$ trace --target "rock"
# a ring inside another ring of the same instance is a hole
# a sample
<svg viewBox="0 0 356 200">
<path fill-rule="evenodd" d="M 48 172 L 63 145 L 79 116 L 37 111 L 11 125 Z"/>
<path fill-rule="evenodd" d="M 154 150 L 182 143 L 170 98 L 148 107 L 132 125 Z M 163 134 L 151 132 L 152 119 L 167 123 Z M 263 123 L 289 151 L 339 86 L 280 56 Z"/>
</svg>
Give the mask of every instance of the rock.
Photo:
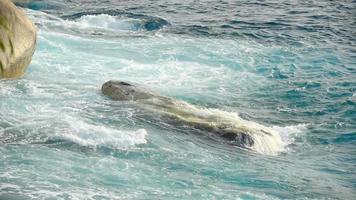
<svg viewBox="0 0 356 200">
<path fill-rule="evenodd" d="M 21 8 L 17 8 L 10 0 L 1 0 L 0 3 L 0 78 L 12 78 L 21 77 L 25 72 L 27 67 L 30 63 L 35 50 L 36 44 L 36 35 L 37 37 L 36 29 L 34 25 L 28 18 L 25 13 Z"/>
<path fill-rule="evenodd" d="M 120 81 L 109 81 L 102 85 L 102 93 L 115 100 L 122 101 L 133 101 L 138 106 L 152 115 L 158 115 L 165 116 L 161 119 L 166 119 L 168 123 L 175 125 L 179 124 L 206 131 L 211 133 L 225 140 L 229 141 L 229 143 L 258 152 L 268 154 L 275 154 L 283 149 L 283 144 L 280 135 L 272 129 L 254 122 L 248 121 L 240 118 L 237 114 L 214 109 L 200 108 L 183 101 L 177 100 L 172 98 L 159 95 L 143 87 Z"/>
<path fill-rule="evenodd" d="M 129 83 L 121 81 L 107 81 L 102 87 L 102 92 L 106 95 L 111 97 L 112 99 L 124 101 L 125 100 L 135 100 L 152 98 L 155 94 L 147 89 L 143 88 L 144 87 L 139 87 Z"/>
</svg>

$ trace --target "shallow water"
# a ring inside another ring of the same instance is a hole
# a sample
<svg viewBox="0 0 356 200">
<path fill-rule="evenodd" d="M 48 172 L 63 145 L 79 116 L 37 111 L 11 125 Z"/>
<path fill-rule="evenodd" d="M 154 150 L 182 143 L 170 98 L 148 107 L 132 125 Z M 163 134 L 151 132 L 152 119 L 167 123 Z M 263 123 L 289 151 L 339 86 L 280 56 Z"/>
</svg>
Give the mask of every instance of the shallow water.
<svg viewBox="0 0 356 200">
<path fill-rule="evenodd" d="M 355 5 L 354 1 L 322 2 L 256 1 L 93 1 L 35 1 L 25 6 L 28 14 L 38 27 L 38 48 L 25 76 L 19 80 L 0 80 L 0 199 L 288 199 L 355 199 L 356 177 L 355 171 L 356 157 L 356 108 Z M 242 149 L 212 138 L 207 133 L 185 127 L 174 127 L 128 103 L 115 102 L 100 94 L 101 85 L 112 78 L 143 84 L 164 95 L 187 101 L 194 105 L 236 113 L 244 119 L 257 122 L 278 131 L 286 145 L 283 152 L 276 155 L 265 155 Z"/>
</svg>

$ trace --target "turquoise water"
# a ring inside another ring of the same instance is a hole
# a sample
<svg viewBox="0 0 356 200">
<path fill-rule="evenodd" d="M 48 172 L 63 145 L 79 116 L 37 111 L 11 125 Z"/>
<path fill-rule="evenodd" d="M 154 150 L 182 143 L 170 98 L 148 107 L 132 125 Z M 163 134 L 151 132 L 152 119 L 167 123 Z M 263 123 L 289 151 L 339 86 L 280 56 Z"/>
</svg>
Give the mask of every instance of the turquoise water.
<svg viewBox="0 0 356 200">
<path fill-rule="evenodd" d="M 38 47 L 25 76 L 19 80 L 0 80 L 0 199 L 351 199 L 355 198 L 356 178 L 356 109 L 355 2 L 313 2 L 265 1 L 259 2 L 237 1 L 132 1 L 94 1 L 35 1 L 26 5 L 26 12 L 38 27 Z M 267 155 L 239 148 L 211 138 L 207 132 L 166 124 L 163 120 L 128 103 L 112 101 L 101 94 L 101 84 L 112 79 L 125 80 L 145 85 L 164 95 L 187 101 L 194 105 L 235 113 L 247 120 L 254 121 L 274 129 L 280 134 L 285 145 L 283 151 L 275 155 Z"/>
</svg>

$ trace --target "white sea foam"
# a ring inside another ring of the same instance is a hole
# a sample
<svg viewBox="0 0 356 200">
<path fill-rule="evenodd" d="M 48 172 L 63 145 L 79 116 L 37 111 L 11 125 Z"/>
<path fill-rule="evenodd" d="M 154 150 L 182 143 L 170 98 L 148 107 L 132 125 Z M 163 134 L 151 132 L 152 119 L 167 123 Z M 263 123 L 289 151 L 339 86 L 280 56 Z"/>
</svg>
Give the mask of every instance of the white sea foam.
<svg viewBox="0 0 356 200">
<path fill-rule="evenodd" d="M 249 122 L 245 121 L 244 123 L 248 124 L 248 126 L 255 128 L 253 129 L 258 129 L 268 131 L 271 135 L 269 136 L 265 134 L 254 134 L 250 135 L 254 138 L 255 145 L 251 148 L 260 153 L 274 155 L 279 153 L 288 151 L 289 150 L 288 146 L 294 143 L 296 137 L 300 136 L 300 134 L 304 133 L 307 128 L 307 124 L 294 125 L 283 127 L 276 126 L 268 127 L 258 124 L 254 122 Z"/>
<path fill-rule="evenodd" d="M 285 127 L 277 126 L 268 127 L 252 121 L 248 121 L 240 118 L 237 114 L 233 114 L 232 116 L 235 123 L 239 126 L 244 127 L 250 130 L 251 136 L 254 140 L 254 144 L 251 149 L 259 153 L 270 155 L 275 155 L 279 153 L 288 151 L 289 150 L 288 146 L 294 143 L 296 138 L 298 137 L 306 131 L 308 124 L 302 124 L 286 126 Z M 270 134 L 265 134 L 266 131 Z"/>
<path fill-rule="evenodd" d="M 117 16 L 112 16 L 107 14 L 91 15 L 85 15 L 75 20 L 67 20 L 48 14 L 41 12 L 42 11 L 27 10 L 30 17 L 34 19 L 37 23 L 41 25 L 42 28 L 48 28 L 52 30 L 55 28 L 60 28 L 57 30 L 62 30 L 63 28 L 76 30 L 80 29 L 91 30 L 96 29 L 112 31 L 138 31 L 142 30 L 142 20 L 138 19 L 129 18 L 125 18 Z"/>
<path fill-rule="evenodd" d="M 84 146 L 91 146 L 96 147 L 103 146 L 111 148 L 120 149 L 125 149 L 133 146 L 139 144 L 144 144 L 148 141 L 146 139 L 147 133 L 145 129 L 140 129 L 136 131 L 126 131 L 114 129 L 106 126 L 101 125 L 97 125 L 91 124 L 79 119 L 72 117 L 67 116 L 63 119 L 69 126 L 63 129 L 62 129 L 55 134 L 55 138 L 64 139 L 78 144 Z"/>
<path fill-rule="evenodd" d="M 82 28 L 96 28 L 103 29 L 116 30 L 131 31 L 135 31 L 139 30 L 139 20 L 131 19 L 121 19 L 118 17 L 105 14 L 101 14 L 97 15 L 87 15 L 83 16 L 76 21 L 72 22 L 71 23 Z"/>
<path fill-rule="evenodd" d="M 278 132 L 281 136 L 283 143 L 284 141 L 285 146 L 289 145 L 295 142 L 295 138 L 300 136 L 307 130 L 308 124 L 299 124 L 297 125 L 292 125 L 283 127 L 279 126 L 273 126 L 272 128 Z"/>
<path fill-rule="evenodd" d="M 215 109 L 206 109 L 202 110 L 198 110 L 196 114 L 203 116 L 209 116 L 209 118 L 213 117 L 217 122 L 217 127 L 221 122 L 226 123 L 231 123 L 233 126 L 232 130 L 239 132 L 245 132 L 253 138 L 254 143 L 250 148 L 254 151 L 263 154 L 271 155 L 275 155 L 279 153 L 284 151 L 285 144 L 282 140 L 281 136 L 278 131 L 274 129 L 257 123 L 252 121 L 248 121 L 243 119 L 239 117 L 237 113 L 228 112 Z M 193 112 L 195 112 L 193 108 Z"/>
<path fill-rule="evenodd" d="M 9 183 L 1 183 L 0 186 L 0 191 L 4 191 L 5 189 L 9 189 L 9 188 L 18 190 L 19 189 L 21 188 L 17 185 Z"/>
</svg>

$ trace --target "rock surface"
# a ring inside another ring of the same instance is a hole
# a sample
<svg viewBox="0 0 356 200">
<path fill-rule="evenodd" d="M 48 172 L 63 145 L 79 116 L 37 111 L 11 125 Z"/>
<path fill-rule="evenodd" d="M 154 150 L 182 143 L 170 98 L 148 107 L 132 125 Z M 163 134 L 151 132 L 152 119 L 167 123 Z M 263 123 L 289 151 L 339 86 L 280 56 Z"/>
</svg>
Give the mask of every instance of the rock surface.
<svg viewBox="0 0 356 200">
<path fill-rule="evenodd" d="M 0 78 L 12 78 L 21 77 L 25 72 L 27 67 L 30 63 L 35 50 L 36 44 L 36 39 L 37 35 L 35 26 L 28 18 L 25 13 L 21 8 L 17 8 L 10 0 L 0 0 Z"/>
<path fill-rule="evenodd" d="M 182 125 L 209 132 L 235 145 L 262 153 L 269 154 L 275 154 L 283 149 L 283 144 L 280 135 L 272 129 L 254 122 L 249 121 L 242 119 L 236 114 L 215 109 L 201 108 L 190 104 L 186 102 L 159 95 L 143 87 L 122 81 L 109 81 L 102 85 L 102 93 L 115 100 L 122 101 L 133 101 L 136 105 L 145 110 L 152 115 L 158 115 L 165 116 L 161 119 L 166 119 L 168 123 L 174 122 L 173 125 Z"/>
<path fill-rule="evenodd" d="M 112 99 L 124 101 L 127 100 L 135 100 L 152 98 L 152 97 L 156 96 L 154 93 L 145 88 L 134 85 L 127 82 L 119 81 L 107 81 L 102 87 L 102 92 L 106 95 L 111 97 Z"/>
</svg>

